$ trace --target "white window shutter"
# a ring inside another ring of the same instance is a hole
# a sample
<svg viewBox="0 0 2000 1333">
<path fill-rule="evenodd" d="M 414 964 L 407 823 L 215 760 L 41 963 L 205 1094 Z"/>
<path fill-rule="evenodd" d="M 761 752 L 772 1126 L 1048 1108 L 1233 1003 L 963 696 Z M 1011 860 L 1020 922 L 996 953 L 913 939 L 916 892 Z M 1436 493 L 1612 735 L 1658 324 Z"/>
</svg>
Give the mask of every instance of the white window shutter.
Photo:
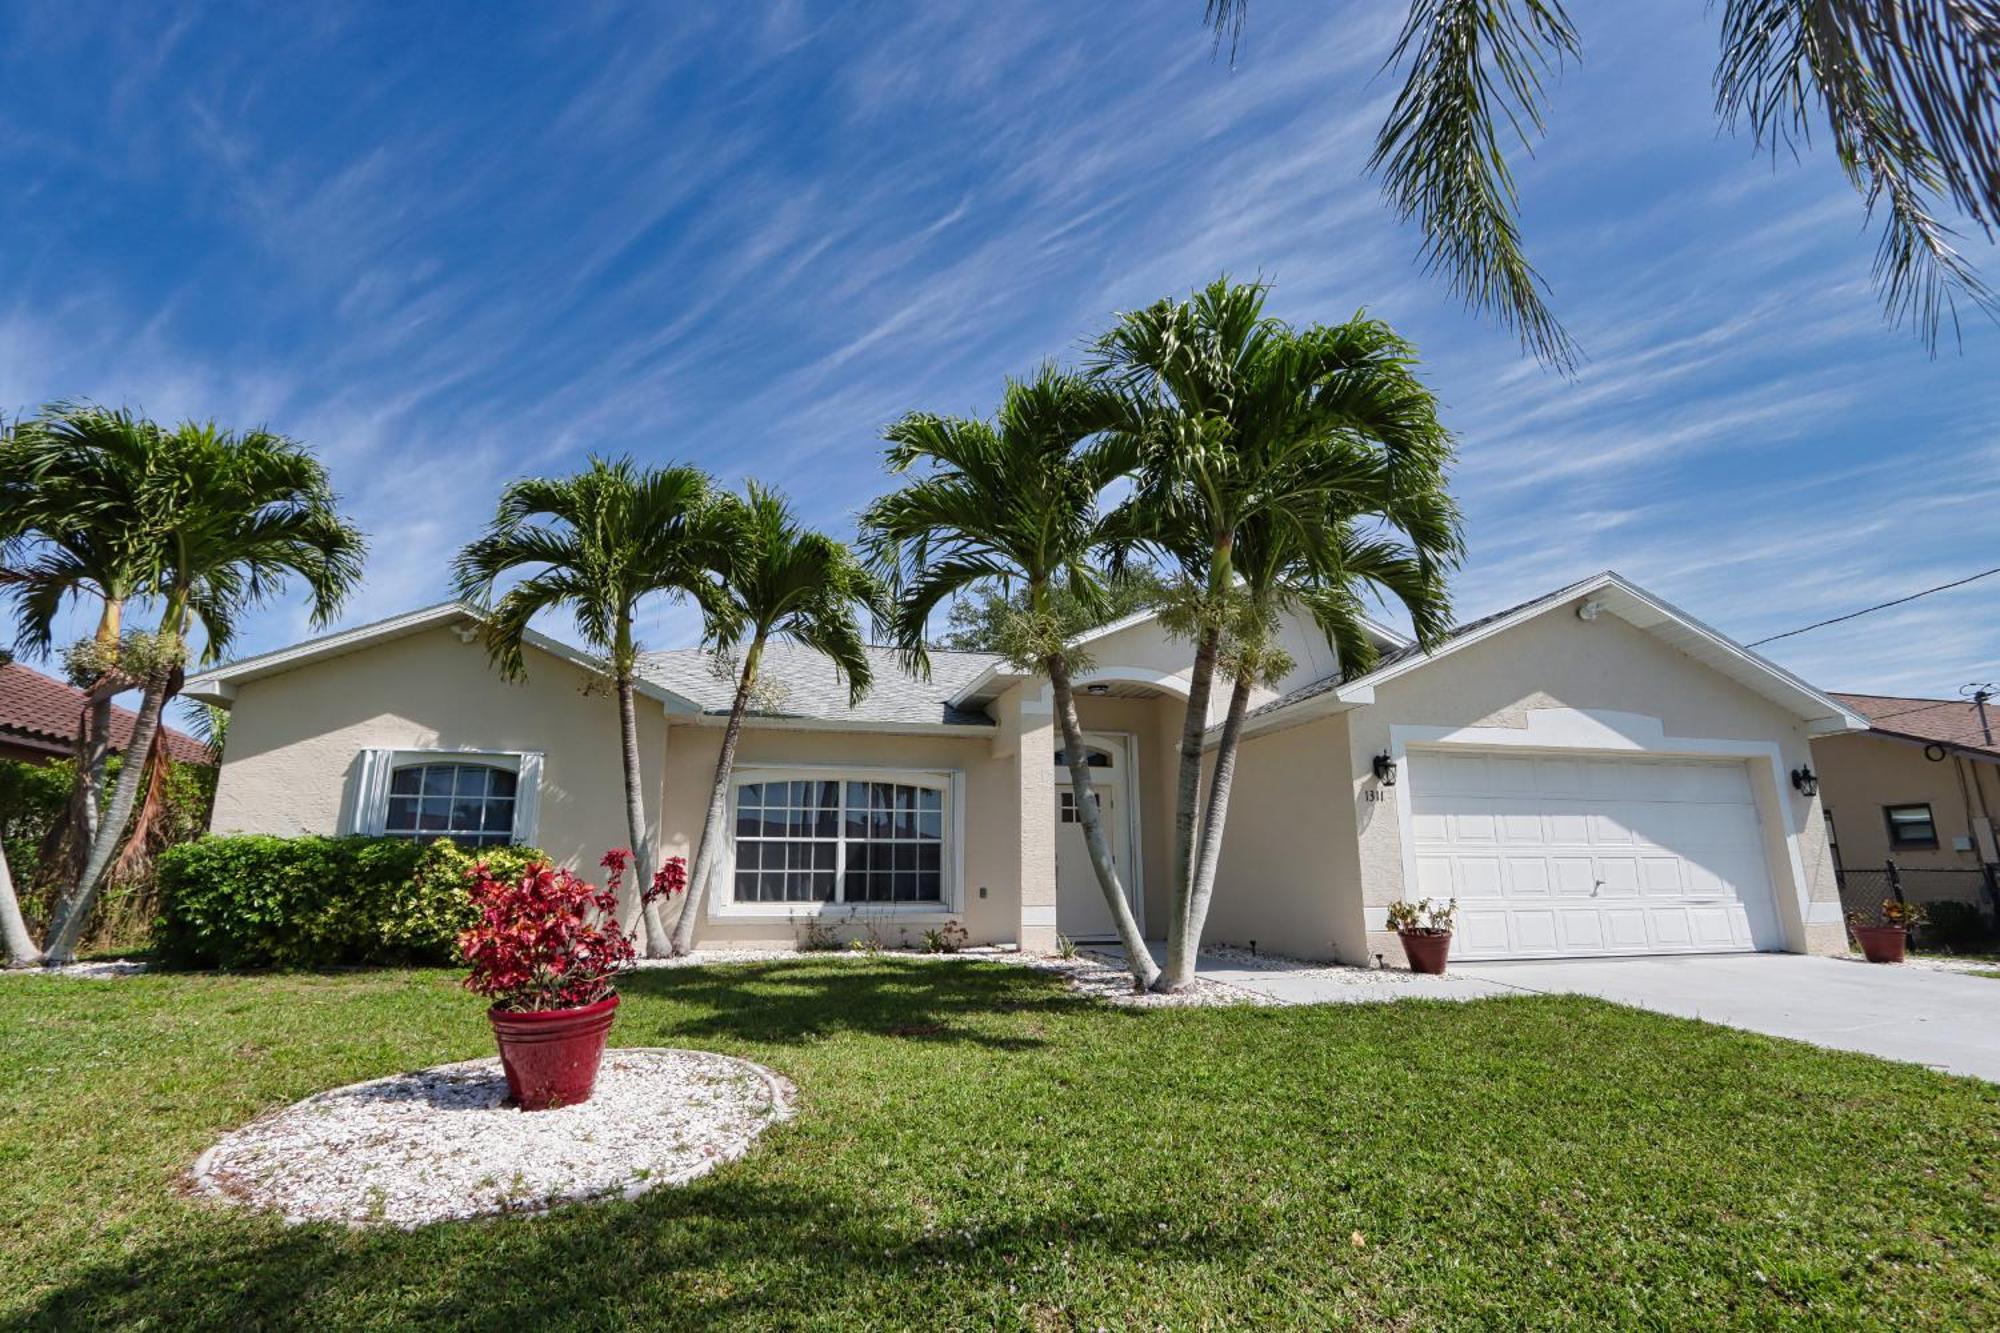
<svg viewBox="0 0 2000 1333">
<path fill-rule="evenodd" d="M 519 757 L 519 763 L 512 839 L 516 844 L 538 846 L 540 790 L 544 755 L 540 752 L 524 752 Z"/>
<path fill-rule="evenodd" d="M 386 805 L 394 752 L 388 749 L 365 749 L 360 752 L 355 767 L 350 799 L 339 832 L 346 834 L 381 835 L 386 821 Z"/>
</svg>

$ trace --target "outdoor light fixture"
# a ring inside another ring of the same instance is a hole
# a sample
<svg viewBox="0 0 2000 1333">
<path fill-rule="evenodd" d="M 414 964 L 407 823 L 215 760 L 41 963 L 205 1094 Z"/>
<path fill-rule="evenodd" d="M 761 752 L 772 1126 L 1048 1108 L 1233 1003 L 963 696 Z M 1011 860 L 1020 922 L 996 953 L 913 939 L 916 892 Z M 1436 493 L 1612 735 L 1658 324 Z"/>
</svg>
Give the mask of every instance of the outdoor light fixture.
<svg viewBox="0 0 2000 1333">
<path fill-rule="evenodd" d="M 1598 616 L 1602 608 L 1602 603 L 1596 600 L 1586 600 L 1577 607 L 1576 614 L 1579 619 L 1586 622 L 1594 621 Z"/>
<path fill-rule="evenodd" d="M 1374 774 L 1383 787 L 1392 787 L 1396 785 L 1398 776 L 1396 760 L 1386 751 L 1374 757 L 1372 765 Z"/>
<path fill-rule="evenodd" d="M 1111 688 L 1109 684 L 1101 682 L 1085 685 L 1085 693 L 1094 696 L 1103 696 L 1109 694 Z"/>
<path fill-rule="evenodd" d="M 1813 797 L 1818 789 L 1818 778 L 1808 765 L 1792 770 L 1790 776 L 1792 784 L 1799 793 L 1807 797 Z"/>
</svg>

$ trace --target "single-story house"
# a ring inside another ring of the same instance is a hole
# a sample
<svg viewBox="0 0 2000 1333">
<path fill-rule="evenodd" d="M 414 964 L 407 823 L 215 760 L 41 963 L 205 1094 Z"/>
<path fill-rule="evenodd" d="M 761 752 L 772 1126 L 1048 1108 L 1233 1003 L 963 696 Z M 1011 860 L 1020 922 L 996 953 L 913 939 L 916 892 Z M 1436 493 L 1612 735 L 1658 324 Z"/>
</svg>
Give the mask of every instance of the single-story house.
<svg viewBox="0 0 2000 1333">
<path fill-rule="evenodd" d="M 88 704 L 85 691 L 18 662 L 0 663 L 0 757 L 41 765 L 72 757 Z M 198 738 L 170 727 L 166 729 L 166 752 L 175 762 L 205 764 L 214 762 L 212 751 Z M 137 715 L 130 709 L 114 705 L 111 718 L 111 752 L 120 755 L 129 744 Z"/>
<path fill-rule="evenodd" d="M 1819 803 L 1790 782 L 1816 737 L 1865 727 L 1857 713 L 1609 571 L 1465 626 L 1427 655 L 1385 626 L 1372 629 L 1382 657 L 1371 672 L 1345 680 L 1326 641 L 1301 622 L 1284 629 L 1295 672 L 1257 697 L 1242 745 L 1208 938 L 1301 957 L 1401 965 L 1383 910 L 1400 896 L 1459 899 L 1457 958 L 1844 949 L 1841 913 Z M 704 944 L 792 942 L 810 920 L 897 936 L 960 921 L 974 940 L 1049 951 L 1058 937 L 1103 939 L 1110 925 L 1075 820 L 1046 681 L 987 654 L 936 652 L 928 680 L 901 673 L 890 650 L 876 650 L 876 687 L 854 707 L 825 659 L 781 645 L 766 660 L 767 689 L 742 738 L 725 847 L 697 935 Z M 593 658 L 546 636 L 531 635 L 526 683 L 507 683 L 490 668 L 474 611 L 445 603 L 201 673 L 187 692 L 233 710 L 212 819 L 216 831 L 392 833 L 534 843 L 582 867 L 625 841 L 615 712 Z M 1143 613 L 1092 632 L 1079 703 L 1094 778 L 1142 930 L 1165 927 L 1175 762 L 1192 652 Z M 690 854 L 702 820 L 732 684 L 703 651 L 650 653 L 641 665 L 643 779 L 653 837 L 666 854 Z"/>
<path fill-rule="evenodd" d="M 1957 900 L 1973 904 L 1993 916 L 1992 872 L 1981 873 L 1983 867 L 2000 867 L 1996 822 L 2000 817 L 2000 746 L 1994 739 L 2000 724 L 2000 702 L 1838 693 L 1829 696 L 1870 721 L 1868 730 L 1816 738 L 1812 746 L 1814 769 L 1836 859 L 1850 884 L 1849 904 L 1866 909 L 1890 891 L 1885 866 L 1893 859 L 1907 896 L 1923 901 Z"/>
</svg>

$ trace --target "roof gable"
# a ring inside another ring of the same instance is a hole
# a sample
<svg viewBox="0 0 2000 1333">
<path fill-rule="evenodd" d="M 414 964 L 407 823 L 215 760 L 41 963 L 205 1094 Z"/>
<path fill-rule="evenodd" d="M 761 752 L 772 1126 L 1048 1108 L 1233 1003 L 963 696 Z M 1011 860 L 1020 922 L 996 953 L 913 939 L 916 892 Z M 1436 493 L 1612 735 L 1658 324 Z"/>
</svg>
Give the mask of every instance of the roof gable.
<svg viewBox="0 0 2000 1333">
<path fill-rule="evenodd" d="M 1370 672 L 1347 682 L 1332 678 L 1296 690 L 1254 711 L 1251 722 L 1252 731 L 1372 703 L 1376 687 L 1570 603 L 1582 602 L 1595 608 L 1591 614 L 1613 614 L 1809 722 L 1810 729 L 1820 734 L 1864 729 L 1867 719 L 1781 667 L 1609 570 L 1459 626 L 1429 653 L 1413 644 L 1384 655 Z"/>
</svg>

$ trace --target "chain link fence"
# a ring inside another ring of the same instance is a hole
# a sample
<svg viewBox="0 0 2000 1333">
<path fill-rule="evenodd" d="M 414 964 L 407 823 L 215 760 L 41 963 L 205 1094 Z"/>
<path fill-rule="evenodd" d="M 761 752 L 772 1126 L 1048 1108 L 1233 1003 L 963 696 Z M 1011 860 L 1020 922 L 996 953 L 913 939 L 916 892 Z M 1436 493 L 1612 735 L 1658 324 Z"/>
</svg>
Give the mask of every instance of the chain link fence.
<svg viewBox="0 0 2000 1333">
<path fill-rule="evenodd" d="M 1843 912 L 1859 912 L 1872 919 L 1879 911 L 1884 900 L 1895 899 L 1924 907 L 1930 922 L 1914 933 L 1915 948 L 1960 952 L 2000 950 L 2000 869 L 1990 864 L 1976 869 L 1935 869 L 1900 867 L 1892 860 L 1878 868 L 1842 867 L 1838 876 Z"/>
</svg>

